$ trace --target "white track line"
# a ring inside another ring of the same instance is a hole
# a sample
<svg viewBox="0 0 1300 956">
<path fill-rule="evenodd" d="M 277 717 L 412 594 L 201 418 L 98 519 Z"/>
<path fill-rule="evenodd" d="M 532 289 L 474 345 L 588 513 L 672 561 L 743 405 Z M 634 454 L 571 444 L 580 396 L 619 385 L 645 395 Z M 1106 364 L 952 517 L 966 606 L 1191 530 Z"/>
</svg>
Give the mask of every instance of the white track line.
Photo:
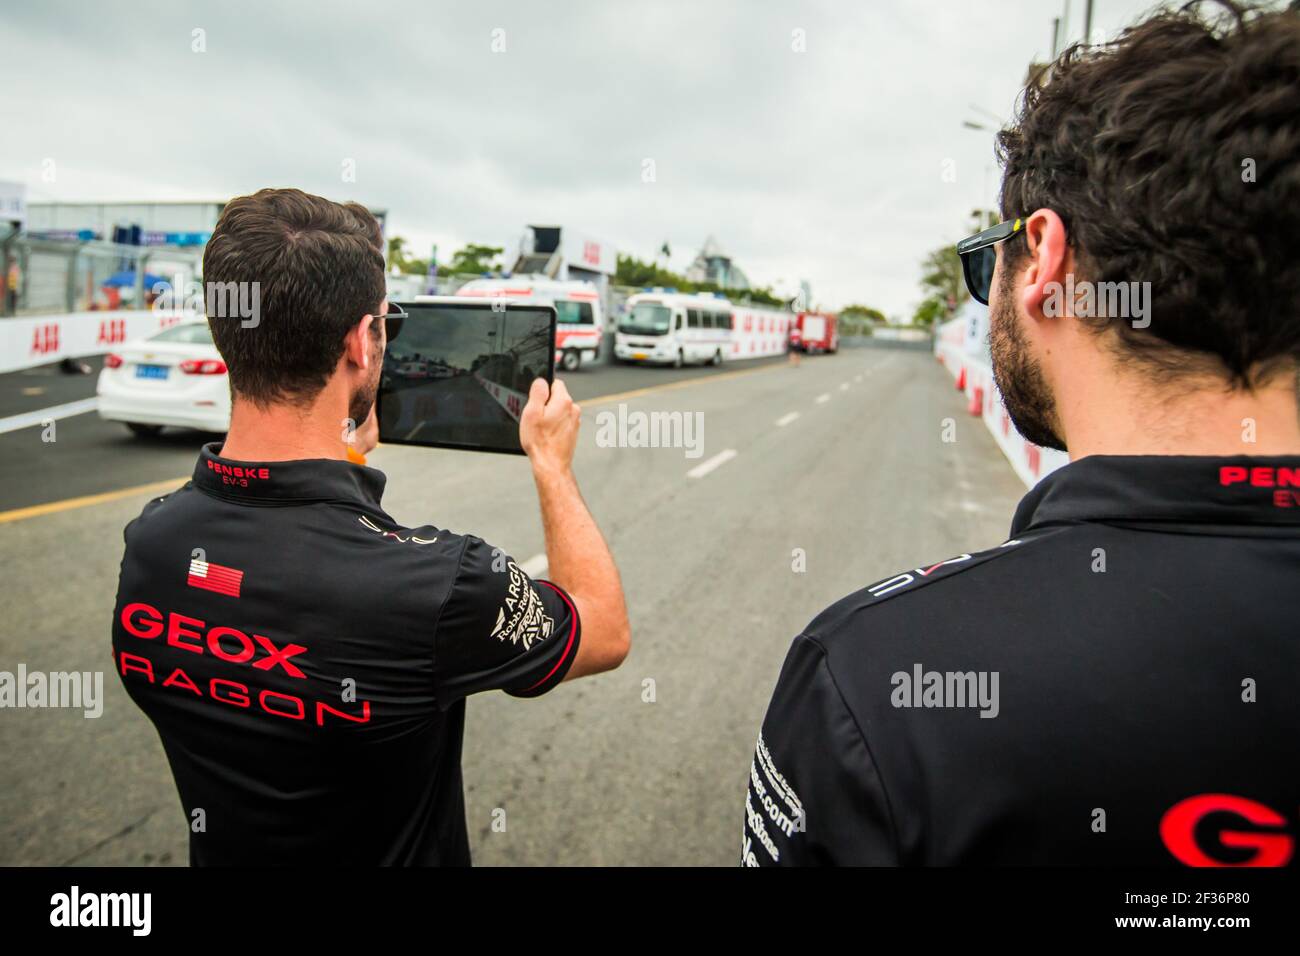
<svg viewBox="0 0 1300 956">
<path fill-rule="evenodd" d="M 816 403 L 821 404 L 829 401 L 831 397 L 830 393 L 824 393 L 816 398 Z"/>
<path fill-rule="evenodd" d="M 850 386 L 848 382 L 840 383 L 840 390 L 845 391 L 843 390 L 847 390 Z"/>
<path fill-rule="evenodd" d="M 521 570 L 531 578 L 536 578 L 544 576 L 547 572 L 549 567 L 547 556 L 545 553 L 537 554 L 522 562 L 518 565 Z"/>
<path fill-rule="evenodd" d="M 800 413 L 796 412 L 791 412 L 778 419 L 774 424 L 778 427 L 784 427 L 800 417 Z"/>
<path fill-rule="evenodd" d="M 40 425 L 45 422 L 66 418 L 94 411 L 98 406 L 98 397 L 85 399 L 0 419 L 0 434 Z"/>
<path fill-rule="evenodd" d="M 733 449 L 728 449 L 721 452 L 692 469 L 686 475 L 690 478 L 702 478 L 714 470 L 737 456 L 737 452 Z"/>
</svg>

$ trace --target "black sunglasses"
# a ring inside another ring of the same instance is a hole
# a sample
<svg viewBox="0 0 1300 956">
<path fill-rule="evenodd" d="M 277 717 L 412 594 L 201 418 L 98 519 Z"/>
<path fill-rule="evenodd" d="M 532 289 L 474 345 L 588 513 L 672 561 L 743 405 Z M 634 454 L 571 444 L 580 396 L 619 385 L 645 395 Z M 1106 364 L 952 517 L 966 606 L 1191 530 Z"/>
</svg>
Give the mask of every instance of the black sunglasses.
<svg viewBox="0 0 1300 956">
<path fill-rule="evenodd" d="M 391 341 L 396 338 L 400 331 L 403 321 L 409 314 L 399 305 L 389 302 L 388 312 L 383 316 L 387 340 Z"/>
<path fill-rule="evenodd" d="M 966 286 L 973 298 L 982 304 L 988 304 L 993 275 L 996 263 L 995 245 L 1024 231 L 1024 219 L 1018 218 L 1011 222 L 1003 222 L 965 239 L 957 244 L 956 249 L 961 259 Z"/>
</svg>

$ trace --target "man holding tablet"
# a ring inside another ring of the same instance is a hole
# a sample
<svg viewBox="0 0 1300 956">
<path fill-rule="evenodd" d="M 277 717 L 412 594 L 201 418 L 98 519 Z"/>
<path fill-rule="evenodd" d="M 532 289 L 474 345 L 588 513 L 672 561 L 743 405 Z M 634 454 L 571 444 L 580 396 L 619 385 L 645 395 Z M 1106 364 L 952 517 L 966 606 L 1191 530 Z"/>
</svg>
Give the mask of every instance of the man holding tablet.
<svg viewBox="0 0 1300 956">
<path fill-rule="evenodd" d="M 150 504 L 127 528 L 113 625 L 113 661 L 126 689 L 158 729 L 185 809 L 193 864 L 469 864 L 460 763 L 466 695 L 496 688 L 518 697 L 538 696 L 566 680 L 615 668 L 629 651 L 629 627 L 618 571 L 570 470 L 581 416 L 561 382 L 534 379 L 519 421 L 520 444 L 530 458 L 541 509 L 552 581 L 533 581 L 512 559 L 480 539 L 435 527 L 402 528 L 381 507 L 385 475 L 347 460 L 353 423 L 370 436 L 386 341 L 384 265 L 379 225 L 365 208 L 286 189 L 261 191 L 228 203 L 204 254 L 204 277 L 208 284 L 257 283 L 260 311 L 253 321 L 209 315 L 215 343 L 229 369 L 234 409 L 227 439 L 203 448 L 190 483 Z"/>
</svg>

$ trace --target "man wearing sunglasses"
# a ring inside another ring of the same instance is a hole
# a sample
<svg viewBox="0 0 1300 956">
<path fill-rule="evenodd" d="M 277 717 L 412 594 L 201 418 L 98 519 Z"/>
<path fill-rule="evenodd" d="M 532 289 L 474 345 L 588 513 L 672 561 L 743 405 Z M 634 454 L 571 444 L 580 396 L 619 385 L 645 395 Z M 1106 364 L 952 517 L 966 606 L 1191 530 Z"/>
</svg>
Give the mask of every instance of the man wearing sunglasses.
<svg viewBox="0 0 1300 956">
<path fill-rule="evenodd" d="M 742 860 L 750 865 L 887 864 L 1283 865 L 1297 860 L 1300 713 L 1300 419 L 1297 408 L 1300 331 L 1300 13 L 1207 4 L 1158 14 L 1104 47 L 1068 50 L 1025 94 L 1019 116 L 1000 136 L 1003 222 L 958 244 L 970 294 L 989 305 L 992 365 L 1003 403 L 1020 434 L 1042 446 L 1069 451 L 1071 463 L 1041 481 L 1020 503 L 1008 540 L 993 548 L 921 563 L 844 599 L 811 622 L 789 652 L 759 737 L 746 800 Z"/>
<path fill-rule="evenodd" d="M 261 313 L 252 325 L 210 314 L 214 341 L 229 369 L 234 410 L 227 439 L 203 447 L 191 482 L 148 506 L 127 528 L 113 626 L 113 661 L 127 691 L 155 725 L 172 769 L 190 833 L 190 862 L 203 865 L 469 864 L 460 761 L 467 695 L 499 689 L 515 697 L 538 697 L 566 680 L 615 668 L 627 653 L 630 633 L 618 573 L 570 469 L 581 418 L 562 382 L 534 381 L 519 426 L 539 496 L 551 581 L 532 580 L 509 556 L 478 538 L 430 524 L 405 528 L 380 505 L 386 476 L 348 459 L 374 446 L 373 409 L 387 337 L 397 335 L 401 311 L 386 301 L 380 226 L 366 209 L 282 188 L 234 199 L 226 206 L 204 253 L 204 280 L 222 284 L 259 283 Z"/>
</svg>

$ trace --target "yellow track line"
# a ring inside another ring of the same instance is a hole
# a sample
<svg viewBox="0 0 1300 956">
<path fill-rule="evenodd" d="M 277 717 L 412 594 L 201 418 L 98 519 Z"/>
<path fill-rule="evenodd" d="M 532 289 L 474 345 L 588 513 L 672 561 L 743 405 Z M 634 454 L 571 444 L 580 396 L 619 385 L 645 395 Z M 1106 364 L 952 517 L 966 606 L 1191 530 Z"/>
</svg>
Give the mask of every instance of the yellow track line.
<svg viewBox="0 0 1300 956">
<path fill-rule="evenodd" d="M 0 524 L 7 523 L 113 501 L 138 495 L 167 491 L 174 491 L 190 479 L 186 477 L 163 480 L 108 492 L 67 499 L 59 501 L 0 512 Z"/>
<path fill-rule="evenodd" d="M 109 502 L 143 494 L 175 490 L 190 479 L 186 477 L 164 480 L 106 492 L 0 512 L 0 524 L 12 522 Z M 588 407 L 642 396 L 648 394 L 765 372 L 784 367 L 783 363 L 773 363 L 761 367 L 703 376 L 582 400 L 575 400 L 578 405 Z"/>
<path fill-rule="evenodd" d="M 785 367 L 784 363 L 773 363 L 760 367 L 697 377 L 659 385 L 654 385 L 624 392 L 598 396 L 587 399 L 574 399 L 575 403 L 583 408 L 641 396 L 652 393 L 677 389 L 694 385 L 718 381 L 765 372 Z"/>
</svg>

